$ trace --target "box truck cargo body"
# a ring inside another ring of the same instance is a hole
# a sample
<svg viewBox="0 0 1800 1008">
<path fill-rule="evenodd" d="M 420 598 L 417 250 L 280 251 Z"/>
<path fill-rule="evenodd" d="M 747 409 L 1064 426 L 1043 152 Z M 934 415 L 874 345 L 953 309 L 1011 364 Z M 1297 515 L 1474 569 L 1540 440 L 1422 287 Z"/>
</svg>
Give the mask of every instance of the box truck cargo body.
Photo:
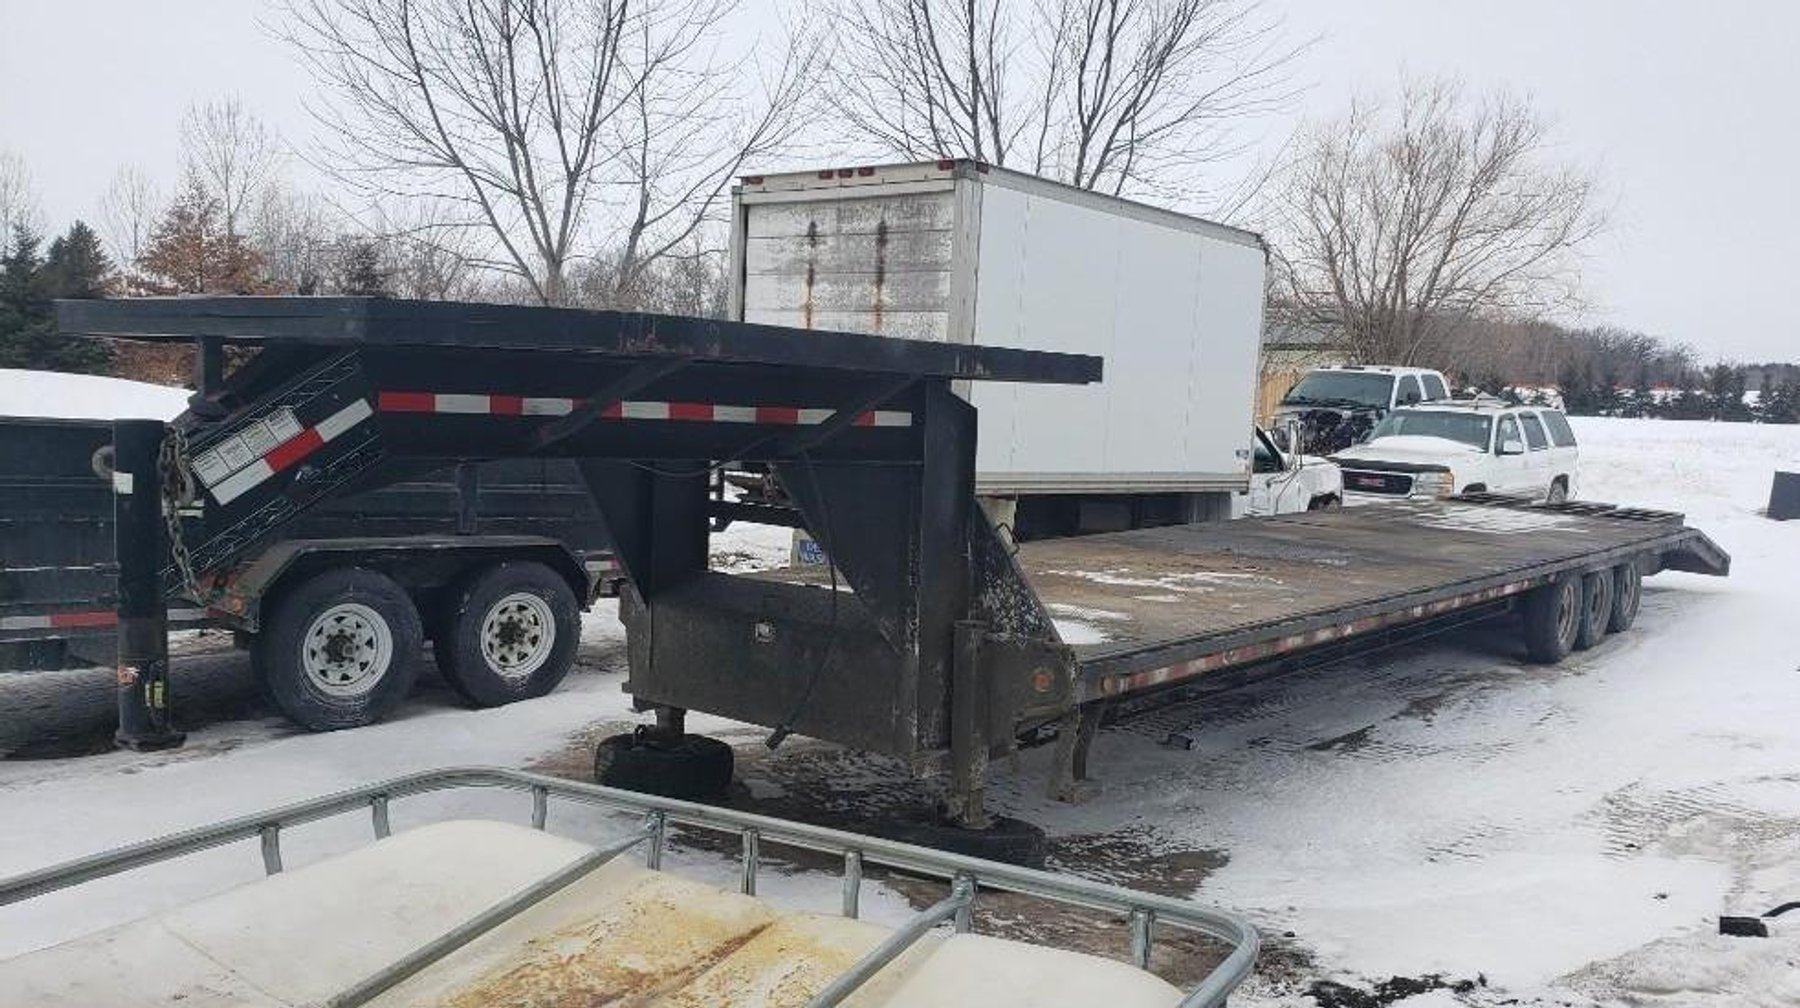
<svg viewBox="0 0 1800 1008">
<path fill-rule="evenodd" d="M 1018 529 L 1060 535 L 1222 517 L 1249 483 L 1251 418 L 1260 340 L 1266 258 L 1262 239 L 1247 231 L 977 163 L 941 162 L 746 177 L 735 191 L 730 270 L 733 316 L 743 321 L 931 340 L 1100 355 L 1105 359 L 1104 382 L 1083 388 L 969 383 L 959 389 L 979 410 L 977 486 L 982 496 L 1017 504 Z"/>
</svg>

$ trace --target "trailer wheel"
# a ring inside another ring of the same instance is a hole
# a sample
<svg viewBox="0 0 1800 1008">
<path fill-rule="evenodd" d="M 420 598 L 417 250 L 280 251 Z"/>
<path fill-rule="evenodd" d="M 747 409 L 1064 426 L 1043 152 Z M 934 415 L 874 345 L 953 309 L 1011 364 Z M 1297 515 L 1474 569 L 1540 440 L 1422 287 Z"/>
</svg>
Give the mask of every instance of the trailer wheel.
<svg viewBox="0 0 1800 1008">
<path fill-rule="evenodd" d="M 1615 567 L 1612 573 L 1613 589 L 1610 616 L 1607 628 L 1608 632 L 1617 633 L 1629 629 L 1635 621 L 1641 602 L 1641 587 L 1642 573 L 1637 561 L 1628 561 Z"/>
<path fill-rule="evenodd" d="M 728 743 L 705 736 L 685 733 L 675 742 L 665 741 L 652 731 L 641 728 L 634 732 L 611 736 L 600 741 L 595 753 L 595 781 L 602 785 L 672 798 L 691 800 L 706 799 L 722 794 L 731 782 L 734 765 L 734 752 Z"/>
<path fill-rule="evenodd" d="M 910 821 L 896 824 L 884 833 L 899 841 L 942 851 L 1036 869 L 1044 868 L 1048 851 L 1048 841 L 1043 829 L 1029 822 L 997 815 L 986 829 L 971 829 L 940 821 Z"/>
<path fill-rule="evenodd" d="M 1582 613 L 1573 647 L 1576 651 L 1585 651 L 1599 643 L 1607 631 L 1612 612 L 1614 591 L 1614 575 L 1610 569 L 1585 575 L 1582 579 Z"/>
<path fill-rule="evenodd" d="M 1581 622 L 1583 594 L 1579 578 L 1564 577 L 1529 591 L 1524 601 L 1525 642 L 1530 660 L 1537 663 L 1552 664 L 1559 662 L 1572 650 Z"/>
<path fill-rule="evenodd" d="M 313 731 L 326 731 L 367 725 L 387 715 L 406 698 L 415 680 L 421 643 L 420 618 L 406 591 L 385 575 L 362 568 L 337 568 L 316 575 L 282 596 L 255 642 L 254 663 L 273 703 L 286 717 Z"/>
<path fill-rule="evenodd" d="M 566 581 L 549 567 L 537 562 L 502 562 L 477 573 L 451 594 L 435 651 L 437 663 L 447 682 L 473 706 L 492 707 L 546 695 L 558 686 L 572 666 L 580 631 L 579 603 Z"/>
</svg>

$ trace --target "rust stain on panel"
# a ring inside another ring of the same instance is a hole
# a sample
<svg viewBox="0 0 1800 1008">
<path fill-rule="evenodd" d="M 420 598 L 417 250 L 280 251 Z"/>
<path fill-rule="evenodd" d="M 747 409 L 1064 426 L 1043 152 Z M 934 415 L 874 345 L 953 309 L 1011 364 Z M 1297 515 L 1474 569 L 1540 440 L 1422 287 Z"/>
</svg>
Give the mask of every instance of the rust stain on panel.
<svg viewBox="0 0 1800 1008">
<path fill-rule="evenodd" d="M 807 228 L 807 262 L 805 275 L 803 308 L 804 328 L 809 329 L 813 328 L 814 303 L 814 289 L 816 278 L 816 262 L 819 239 L 818 224 L 816 220 L 809 220 Z"/>
<path fill-rule="evenodd" d="M 873 321 L 873 332 L 880 334 L 883 329 L 883 305 L 887 252 L 889 236 L 888 224 L 884 216 L 877 224 L 875 244 L 875 266 L 872 303 Z"/>
<path fill-rule="evenodd" d="M 676 888 L 653 885 L 636 892 L 603 914 L 531 940 L 516 957 L 440 1003 L 440 1008 L 595 1008 L 602 1005 L 629 1008 L 658 1003 L 663 997 L 688 985 L 695 977 L 759 935 L 770 924 L 770 915 L 760 907 L 742 906 L 715 913 L 699 910 Z"/>
</svg>

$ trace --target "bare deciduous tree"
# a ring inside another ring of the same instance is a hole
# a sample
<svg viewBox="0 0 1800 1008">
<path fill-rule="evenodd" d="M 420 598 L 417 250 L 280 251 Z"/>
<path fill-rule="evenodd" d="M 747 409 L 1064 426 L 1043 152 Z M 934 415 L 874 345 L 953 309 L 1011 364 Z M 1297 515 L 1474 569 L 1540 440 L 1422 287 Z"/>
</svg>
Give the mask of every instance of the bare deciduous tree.
<svg viewBox="0 0 1800 1008">
<path fill-rule="evenodd" d="M 1000 0 L 858 0 L 841 4 L 836 15 L 843 50 L 833 61 L 833 103 L 850 128 L 885 154 L 907 158 L 961 156 L 1026 170 L 1085 188 L 1120 194 L 1153 195 L 1182 204 L 1197 202 L 1207 164 L 1242 150 L 1238 128 L 1249 118 L 1279 106 L 1291 95 L 1285 73 L 1305 45 L 1288 45 L 1278 23 L 1257 0 L 1035 0 L 1030 4 Z"/>
<path fill-rule="evenodd" d="M 181 134 L 186 173 L 199 181 L 209 195 L 218 202 L 227 235 L 245 235 L 250 215 L 254 213 L 266 189 L 274 181 L 281 161 L 277 140 L 260 119 L 246 109 L 237 97 L 191 105 L 182 123 Z"/>
<path fill-rule="evenodd" d="M 116 261 L 127 265 L 135 263 L 143 254 L 165 207 L 163 195 L 154 180 L 138 166 L 124 165 L 117 170 L 100 200 L 99 210 L 104 236 Z"/>
<path fill-rule="evenodd" d="M 1593 174 L 1555 159 L 1548 125 L 1528 102 L 1503 94 L 1471 100 L 1455 81 L 1407 82 L 1397 108 L 1359 102 L 1346 117 L 1305 132 L 1267 205 L 1278 287 L 1273 304 L 1298 322 L 1333 329 L 1360 360 L 1397 364 L 1415 363 L 1471 320 L 1536 317 L 1577 304 L 1580 248 L 1605 227 Z"/>
<path fill-rule="evenodd" d="M 318 293 L 336 269 L 334 258 L 342 230 L 340 218 L 327 201 L 312 193 L 297 190 L 273 179 L 256 194 L 256 202 L 245 208 L 247 237 L 261 257 L 266 278 L 279 291 L 306 294 Z"/>
<path fill-rule="evenodd" d="M 633 268 L 673 253 L 716 212 L 731 179 L 747 159 L 767 154 L 792 135 L 811 59 L 806 48 L 784 47 L 755 94 L 742 83 L 757 76 L 719 51 L 718 28 L 733 8 L 726 0 L 287 0 L 293 40 L 332 95 L 317 111 L 336 142 L 323 159 L 340 179 L 378 198 L 422 199 L 459 209 L 458 224 L 486 234 L 495 250 L 478 262 L 518 278 L 542 303 L 566 302 L 570 262 L 603 246 L 617 248 Z"/>
<path fill-rule="evenodd" d="M 0 250 L 9 247 L 16 227 L 38 227 L 40 214 L 36 193 L 28 166 L 22 157 L 11 151 L 0 149 Z"/>
</svg>

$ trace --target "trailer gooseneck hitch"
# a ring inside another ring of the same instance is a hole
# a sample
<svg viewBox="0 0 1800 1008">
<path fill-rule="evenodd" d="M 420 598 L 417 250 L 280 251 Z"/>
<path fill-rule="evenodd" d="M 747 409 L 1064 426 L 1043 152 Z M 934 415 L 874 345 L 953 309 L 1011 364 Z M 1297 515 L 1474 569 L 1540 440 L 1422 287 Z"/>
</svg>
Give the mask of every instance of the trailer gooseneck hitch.
<svg viewBox="0 0 1800 1008">
<path fill-rule="evenodd" d="M 1075 660 L 974 499 L 976 412 L 951 386 L 968 380 L 1084 384 L 1101 377 L 1096 357 L 899 340 L 708 320 L 555 309 L 329 298 L 185 298 L 61 303 L 63 331 L 202 343 L 207 409 L 177 419 L 197 497 L 180 526 L 190 565 L 170 564 L 155 476 L 161 424 L 119 429 L 121 480 L 137 479 L 139 495 L 120 494 L 121 742 L 170 745 L 162 599 L 194 591 L 189 582 L 226 585 L 222 598 L 201 600 L 256 629 L 260 556 L 302 515 L 341 496 L 472 461 L 529 457 L 574 459 L 603 522 L 625 579 L 621 615 L 628 629 L 629 693 L 658 717 L 644 740 L 666 757 L 689 743 L 682 714 L 696 709 L 950 769 L 947 809 L 957 824 L 986 826 L 982 784 L 990 756 L 1011 746 L 1021 725 L 1056 720 L 1075 706 Z M 711 571 L 708 532 L 720 511 L 711 476 L 728 462 L 763 467 L 793 494 L 791 515 L 828 553 L 842 588 Z M 218 366 L 227 347 L 260 352 L 228 375 Z"/>
</svg>

